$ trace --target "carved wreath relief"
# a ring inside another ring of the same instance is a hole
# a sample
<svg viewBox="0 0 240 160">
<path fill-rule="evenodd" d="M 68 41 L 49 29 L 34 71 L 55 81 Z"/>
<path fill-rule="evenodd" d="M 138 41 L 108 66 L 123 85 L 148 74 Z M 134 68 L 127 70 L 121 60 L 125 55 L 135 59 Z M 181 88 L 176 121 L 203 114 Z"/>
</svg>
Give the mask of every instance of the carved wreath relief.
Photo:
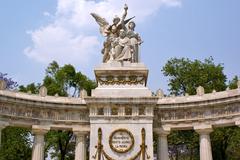
<svg viewBox="0 0 240 160">
<path fill-rule="evenodd" d="M 134 145 L 134 138 L 131 132 L 126 129 L 118 129 L 114 131 L 113 131 L 110 136 L 109 138 L 109 142 L 110 148 L 114 151 L 118 153 L 125 153 L 132 149 L 132 148 Z"/>
</svg>

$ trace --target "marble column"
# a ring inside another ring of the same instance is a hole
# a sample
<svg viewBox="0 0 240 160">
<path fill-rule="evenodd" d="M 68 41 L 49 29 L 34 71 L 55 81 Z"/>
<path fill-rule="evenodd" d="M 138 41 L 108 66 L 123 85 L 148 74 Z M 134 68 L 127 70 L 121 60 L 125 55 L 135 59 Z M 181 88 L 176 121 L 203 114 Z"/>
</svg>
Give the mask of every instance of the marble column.
<svg viewBox="0 0 240 160">
<path fill-rule="evenodd" d="M 212 128 L 206 128 L 202 129 L 196 129 L 196 131 L 199 135 L 200 141 L 200 160 L 212 160 L 212 151 L 211 146 L 210 133 L 213 131 Z"/>
<path fill-rule="evenodd" d="M 167 131 L 162 129 L 157 129 L 156 132 L 158 135 L 157 150 L 157 159 L 160 160 L 169 160 L 168 147 L 168 142 L 167 137 L 169 133 L 170 135 L 170 130 Z"/>
<path fill-rule="evenodd" d="M 34 142 L 32 152 L 32 160 L 44 160 L 44 136 L 48 131 L 49 129 L 37 127 L 33 127 L 32 132 L 34 135 Z"/>
<path fill-rule="evenodd" d="M 86 160 L 86 136 L 87 133 L 86 132 L 82 132 L 78 131 L 79 132 L 74 132 L 74 133 L 76 136 L 76 141 L 75 156 L 75 160 Z"/>
</svg>

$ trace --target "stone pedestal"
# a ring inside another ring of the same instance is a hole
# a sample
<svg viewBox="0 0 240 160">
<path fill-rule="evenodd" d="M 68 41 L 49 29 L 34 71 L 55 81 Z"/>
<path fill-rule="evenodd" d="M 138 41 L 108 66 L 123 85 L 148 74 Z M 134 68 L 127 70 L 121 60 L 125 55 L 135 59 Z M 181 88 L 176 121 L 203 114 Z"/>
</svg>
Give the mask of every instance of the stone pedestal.
<svg viewBox="0 0 240 160">
<path fill-rule="evenodd" d="M 157 103 L 158 97 L 152 97 L 152 93 L 146 86 L 147 82 L 148 70 L 142 63 L 116 62 L 105 63 L 96 68 L 95 69 L 95 74 L 98 87 L 92 91 L 92 96 L 85 98 L 86 103 L 90 110 L 90 125 L 91 129 L 90 138 L 90 160 L 112 159 L 121 160 L 131 159 L 148 160 L 153 160 L 153 108 Z"/>
<path fill-rule="evenodd" d="M 98 84 L 98 87 L 92 91 L 92 96 L 95 97 L 142 97 L 151 96 L 151 92 L 146 86 L 147 82 L 148 70 L 142 63 L 138 63 L 122 62 L 124 63 L 117 62 L 113 62 L 111 63 L 104 63 L 99 66 L 95 68 L 94 73 L 95 71 L 96 80 Z"/>
<path fill-rule="evenodd" d="M 76 141 L 75 156 L 75 160 L 86 160 L 86 134 L 88 133 L 82 132 L 74 132 L 74 133 L 76 136 Z"/>
<path fill-rule="evenodd" d="M 213 131 L 211 127 L 203 127 L 199 126 L 201 127 L 194 127 L 194 128 L 199 135 L 200 139 L 200 160 L 212 160 L 212 153 L 211 146 L 210 133 Z"/>
<path fill-rule="evenodd" d="M 32 128 L 32 132 L 34 135 L 34 142 L 32 152 L 32 160 L 44 160 L 44 136 L 49 130 L 49 128 L 46 128 L 37 126 L 33 126 Z"/>
<path fill-rule="evenodd" d="M 168 147 L 168 142 L 167 137 L 170 133 L 170 130 L 166 131 L 168 130 L 159 129 L 155 129 L 157 130 L 154 130 L 157 135 L 158 135 L 157 148 L 157 159 L 160 160 L 169 160 Z"/>
</svg>

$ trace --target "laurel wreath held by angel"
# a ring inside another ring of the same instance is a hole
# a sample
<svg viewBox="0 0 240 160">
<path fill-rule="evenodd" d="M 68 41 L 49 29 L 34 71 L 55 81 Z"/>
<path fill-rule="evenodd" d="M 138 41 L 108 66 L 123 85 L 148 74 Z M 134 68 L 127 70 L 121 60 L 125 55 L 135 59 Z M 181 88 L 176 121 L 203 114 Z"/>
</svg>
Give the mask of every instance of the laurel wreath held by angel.
<svg viewBox="0 0 240 160">
<path fill-rule="evenodd" d="M 103 18 L 97 14 L 95 13 L 91 13 L 92 17 L 93 16 L 100 28 L 100 32 L 106 39 L 103 44 L 102 55 L 103 53 L 103 63 L 110 63 L 114 61 L 129 61 L 132 63 L 138 63 L 139 61 L 139 45 L 141 45 L 142 41 L 139 35 L 139 34 L 134 31 L 136 26 L 135 22 L 131 20 L 136 17 L 132 17 L 130 18 L 125 20 L 125 19 L 127 15 L 128 7 L 125 3 L 124 10 L 124 12 L 121 18 L 117 16 L 114 17 L 111 25 L 107 22 L 105 18 Z"/>
</svg>

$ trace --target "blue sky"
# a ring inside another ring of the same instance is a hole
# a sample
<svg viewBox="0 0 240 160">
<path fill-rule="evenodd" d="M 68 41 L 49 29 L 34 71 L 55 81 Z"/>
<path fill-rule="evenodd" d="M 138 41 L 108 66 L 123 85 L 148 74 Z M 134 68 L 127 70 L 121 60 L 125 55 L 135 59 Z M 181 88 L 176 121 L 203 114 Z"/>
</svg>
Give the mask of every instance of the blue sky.
<svg viewBox="0 0 240 160">
<path fill-rule="evenodd" d="M 45 0 L 37 1 L 23 0 L 19 1 L 13 0 L 1 0 L 0 5 L 0 72 L 6 73 L 20 84 L 27 84 L 33 82 L 41 82 L 44 76 L 45 69 L 52 60 L 56 60 L 61 64 L 66 64 L 70 63 L 94 80 L 93 68 L 101 63 L 102 56 L 100 52 L 102 45 L 103 39 L 98 31 L 98 27 L 94 20 L 89 16 L 89 12 L 95 12 L 101 15 L 110 21 L 112 17 L 121 13 L 124 3 L 127 2 L 129 6 L 129 17 L 136 15 L 135 20 L 137 24 L 136 30 L 141 36 L 144 41 L 141 47 L 141 60 L 149 69 L 148 87 L 154 92 L 160 87 L 166 92 L 168 87 L 167 84 L 167 78 L 163 76 L 161 69 L 168 59 L 175 57 L 183 57 L 202 60 L 211 56 L 214 58 L 215 63 L 224 63 L 224 71 L 228 78 L 232 79 L 234 75 L 240 76 L 240 9 L 240 0 L 153 0 L 145 1 L 133 0 L 121 1 L 117 0 L 95 1 L 71 0 Z"/>
</svg>

